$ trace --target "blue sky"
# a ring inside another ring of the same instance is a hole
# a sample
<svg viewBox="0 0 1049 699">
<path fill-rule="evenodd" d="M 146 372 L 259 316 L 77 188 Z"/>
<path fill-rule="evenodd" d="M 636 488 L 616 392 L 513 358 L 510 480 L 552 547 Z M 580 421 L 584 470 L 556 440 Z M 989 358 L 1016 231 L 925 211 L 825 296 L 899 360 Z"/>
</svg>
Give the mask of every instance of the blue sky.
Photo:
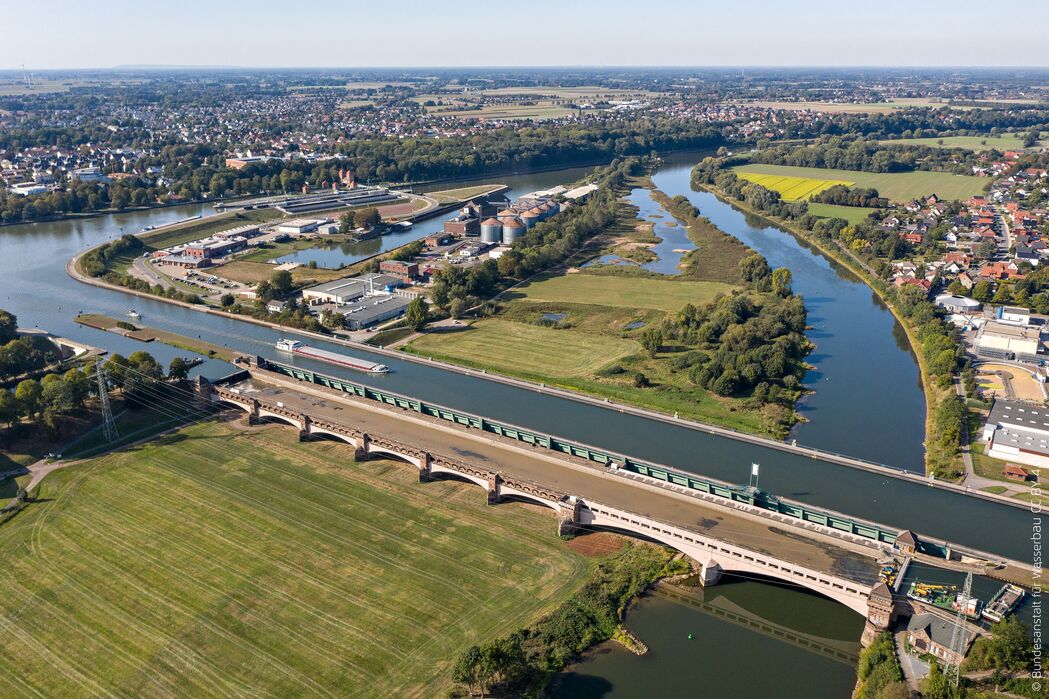
<svg viewBox="0 0 1049 699">
<path fill-rule="evenodd" d="M 818 0 L 727 0 L 711 1 L 623 0 L 529 0 L 523 3 L 435 0 L 324 2 L 188 0 L 157 2 L 150 0 L 0 0 L 0 68 L 72 68 L 138 64 L 279 66 L 706 65 L 855 65 L 870 66 L 962 65 L 1049 66 L 1049 15 L 1028 7 L 962 0 L 879 0 L 862 3 Z"/>
</svg>

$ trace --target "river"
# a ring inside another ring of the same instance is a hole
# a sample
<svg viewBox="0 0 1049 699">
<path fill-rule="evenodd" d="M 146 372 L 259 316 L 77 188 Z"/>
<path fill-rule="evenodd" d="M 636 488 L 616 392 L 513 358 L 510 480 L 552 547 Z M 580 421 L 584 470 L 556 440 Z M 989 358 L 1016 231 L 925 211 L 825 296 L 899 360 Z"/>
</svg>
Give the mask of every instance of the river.
<svg viewBox="0 0 1049 699">
<path fill-rule="evenodd" d="M 652 178 L 656 186 L 672 197 L 683 193 L 713 223 L 764 255 L 772 267 L 786 267 L 792 272 L 794 291 L 804 297 L 810 328 L 805 334 L 817 346 L 807 361 L 816 367 L 807 373 L 803 384 L 814 392 L 799 402 L 798 411 L 806 420 L 793 430 L 797 442 L 911 470 L 920 470 L 923 459 L 925 404 L 917 362 L 908 345 L 904 329 L 871 289 L 856 276 L 781 229 L 722 202 L 708 192 L 692 192 L 689 178 L 694 159 L 671 158 Z"/>
<path fill-rule="evenodd" d="M 390 365 L 394 372 L 384 376 L 366 376 L 297 358 L 307 368 L 377 385 L 439 403 L 733 482 L 745 482 L 752 462 L 761 462 L 761 487 L 782 496 L 938 536 L 1019 559 L 1029 558 L 1030 515 L 1024 511 L 697 431 L 676 425 L 374 354 L 362 349 L 353 352 Z M 685 194 L 720 227 L 762 252 L 774 266 L 787 266 L 794 272 L 794 289 L 805 296 L 816 349 L 806 384 L 816 391 L 799 408 L 810 421 L 796 429 L 798 442 L 915 470 L 921 468 L 922 406 L 915 362 L 899 339 L 898 326 L 865 286 L 783 232 L 748 217 L 708 195 L 692 192 L 687 181 L 695 156 L 675 156 L 653 179 L 668 195 Z M 0 228 L 0 306 L 17 314 L 23 327 L 39 326 L 58 334 L 125 354 L 145 348 L 163 361 L 186 352 L 155 343 L 147 345 L 75 324 L 71 318 L 81 311 L 121 316 L 132 305 L 143 315 L 142 323 L 273 358 L 278 356 L 271 344 L 283 333 L 230 318 L 82 285 L 66 276 L 65 263 L 76 252 L 121 234 L 211 211 L 209 207 L 195 205 L 77 220 Z M 641 659 L 615 652 L 596 655 L 579 666 L 563 686 L 580 688 L 577 696 L 629 696 L 653 688 L 659 696 L 685 696 L 707 687 L 741 697 L 791 694 L 768 687 L 787 688 L 807 677 L 827 678 L 828 696 L 846 695 L 853 668 L 722 621 L 697 607 L 653 597 L 639 604 L 628 623 L 654 651 Z M 821 637 L 857 639 L 860 617 L 814 596 L 776 586 L 738 583 L 718 592 L 759 618 Z M 589 169 L 489 178 L 510 185 L 510 197 L 572 181 Z M 420 237 L 440 227 L 440 217 L 378 243 L 381 250 Z M 220 376 L 230 366 L 210 361 L 199 369 L 207 376 Z M 316 346 L 345 352 L 341 346 L 310 340 Z M 781 614 L 800 609 L 807 611 L 784 622 Z M 818 683 L 805 684 L 801 692 L 810 697 Z M 690 645 L 682 638 L 693 632 L 700 642 Z"/>
</svg>

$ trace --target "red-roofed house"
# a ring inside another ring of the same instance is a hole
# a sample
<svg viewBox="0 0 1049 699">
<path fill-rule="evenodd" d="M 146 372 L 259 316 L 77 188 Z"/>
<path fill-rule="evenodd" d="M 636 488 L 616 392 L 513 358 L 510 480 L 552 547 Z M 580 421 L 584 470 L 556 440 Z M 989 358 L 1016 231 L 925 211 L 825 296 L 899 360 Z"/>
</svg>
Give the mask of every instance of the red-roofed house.
<svg viewBox="0 0 1049 699">
<path fill-rule="evenodd" d="M 1017 265 L 1013 262 L 1007 262 L 999 261 L 985 264 L 980 268 L 979 277 L 994 280 L 1006 280 L 1023 279 L 1024 275 L 1019 272 Z"/>
</svg>

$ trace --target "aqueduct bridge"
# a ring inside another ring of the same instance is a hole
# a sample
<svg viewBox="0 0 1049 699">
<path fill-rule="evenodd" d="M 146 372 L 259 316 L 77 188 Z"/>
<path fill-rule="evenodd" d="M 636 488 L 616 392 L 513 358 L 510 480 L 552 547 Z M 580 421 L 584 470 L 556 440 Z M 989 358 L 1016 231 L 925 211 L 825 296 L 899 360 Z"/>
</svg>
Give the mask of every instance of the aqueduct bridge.
<svg viewBox="0 0 1049 699">
<path fill-rule="evenodd" d="M 697 561 L 704 584 L 716 583 L 722 572 L 760 576 L 809 589 L 848 606 L 879 628 L 888 623 L 877 575 L 878 563 L 894 553 L 895 534 L 875 523 L 853 520 L 837 513 L 819 512 L 754 490 L 712 481 L 515 428 L 319 374 L 262 360 L 249 369 L 212 385 L 199 382 L 201 397 L 245 410 L 250 421 L 275 421 L 294 426 L 302 439 L 328 438 L 354 446 L 356 458 L 389 457 L 413 464 L 422 480 L 451 477 L 484 487 L 491 505 L 506 499 L 529 501 L 554 511 L 561 533 L 590 528 L 615 530 L 663 543 Z M 983 567 L 992 561 L 1001 577 L 1023 580 L 1029 572 L 1020 564 L 972 551 L 948 551 L 942 543 L 926 542 L 925 558 L 931 561 L 951 557 Z"/>
</svg>

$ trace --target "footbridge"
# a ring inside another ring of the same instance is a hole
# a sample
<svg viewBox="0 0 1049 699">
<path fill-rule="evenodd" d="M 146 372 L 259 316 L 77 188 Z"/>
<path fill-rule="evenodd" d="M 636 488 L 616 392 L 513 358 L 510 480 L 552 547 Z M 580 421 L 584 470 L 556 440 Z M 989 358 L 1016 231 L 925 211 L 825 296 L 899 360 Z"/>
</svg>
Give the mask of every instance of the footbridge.
<svg viewBox="0 0 1049 699">
<path fill-rule="evenodd" d="M 402 396 L 367 397 L 339 386 L 328 386 L 257 366 L 214 385 L 198 380 L 200 399 L 226 404 L 246 412 L 249 422 L 274 421 L 296 428 L 301 439 L 335 439 L 353 447 L 353 459 L 390 458 L 409 463 L 418 470 L 421 481 L 452 477 L 484 488 L 490 505 L 509 499 L 530 502 L 554 511 L 561 535 L 588 529 L 613 530 L 664 544 L 695 560 L 702 585 L 716 584 L 723 573 L 756 576 L 806 589 L 841 603 L 868 619 L 865 639 L 888 626 L 894 615 L 892 593 L 877 579 L 878 564 L 894 553 L 895 535 L 873 523 L 853 521 L 833 513 L 791 512 L 792 504 L 776 502 L 777 510 L 768 507 L 769 498 L 724 484 L 713 484 L 705 490 L 683 484 L 679 475 L 650 465 L 647 472 L 626 467 L 627 459 L 573 445 L 563 450 L 552 440 L 528 439 L 524 433 L 471 416 L 441 415 L 442 410 Z"/>
</svg>

